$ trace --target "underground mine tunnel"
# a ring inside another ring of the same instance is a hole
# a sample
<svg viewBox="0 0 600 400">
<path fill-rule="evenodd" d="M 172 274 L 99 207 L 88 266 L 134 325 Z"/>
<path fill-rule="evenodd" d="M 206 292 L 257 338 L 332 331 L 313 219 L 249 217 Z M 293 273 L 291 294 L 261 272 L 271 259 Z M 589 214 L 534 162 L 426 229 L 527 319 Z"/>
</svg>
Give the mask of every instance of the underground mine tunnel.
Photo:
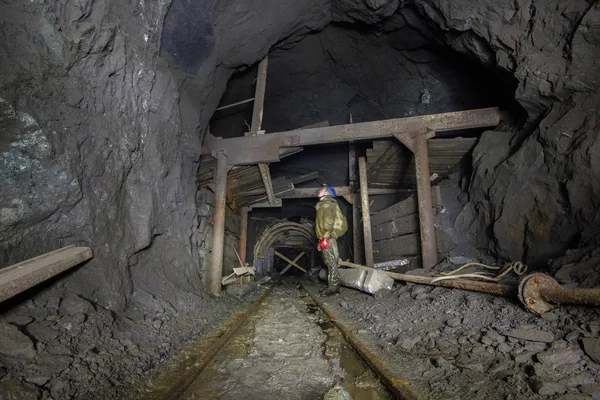
<svg viewBox="0 0 600 400">
<path fill-rule="evenodd" d="M 7 2 L 0 9 L 0 399 L 240 398 L 257 399 L 591 399 L 600 397 L 600 185 L 599 84 L 600 4 L 590 0 L 560 1 L 322 0 L 243 0 L 136 2 L 105 0 Z"/>
</svg>

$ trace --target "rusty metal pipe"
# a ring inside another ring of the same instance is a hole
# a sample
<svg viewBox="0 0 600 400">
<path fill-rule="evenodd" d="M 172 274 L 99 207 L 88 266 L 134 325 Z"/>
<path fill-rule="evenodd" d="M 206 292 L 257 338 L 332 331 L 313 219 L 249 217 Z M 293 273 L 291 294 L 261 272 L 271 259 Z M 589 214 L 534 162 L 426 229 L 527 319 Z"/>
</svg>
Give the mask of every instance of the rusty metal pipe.
<svg viewBox="0 0 600 400">
<path fill-rule="evenodd" d="M 585 305 L 600 306 L 600 288 L 587 288 L 565 289 L 553 278 L 548 275 L 541 273 L 534 273 L 523 278 L 519 286 L 519 298 L 524 305 L 528 310 L 537 314 L 542 314 L 555 309 L 561 304 Z"/>
<path fill-rule="evenodd" d="M 518 289 L 517 285 L 499 284 L 461 279 L 447 280 L 432 282 L 434 278 L 425 276 L 411 275 L 383 271 L 379 271 L 385 273 L 393 279 L 412 283 L 453 288 L 490 294 L 511 297 L 517 297 Z M 368 270 L 375 270 L 364 266 L 340 260 L 339 266 L 347 266 L 352 268 Z"/>
<path fill-rule="evenodd" d="M 562 288 L 560 289 L 550 289 L 542 290 L 541 293 L 542 298 L 547 301 L 558 304 L 570 304 L 600 306 L 600 288 L 586 288 L 566 289 Z"/>
</svg>

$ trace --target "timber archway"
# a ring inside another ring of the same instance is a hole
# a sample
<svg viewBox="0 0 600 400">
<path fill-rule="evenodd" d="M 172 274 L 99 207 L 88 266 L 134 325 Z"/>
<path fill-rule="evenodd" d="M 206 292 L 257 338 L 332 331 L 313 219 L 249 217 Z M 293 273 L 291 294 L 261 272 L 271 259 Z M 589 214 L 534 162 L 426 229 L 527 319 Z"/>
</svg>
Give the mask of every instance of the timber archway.
<svg viewBox="0 0 600 400">
<path fill-rule="evenodd" d="M 256 244 L 254 248 L 254 261 L 253 265 L 258 273 L 264 275 L 270 274 L 273 268 L 275 251 L 277 247 L 295 247 L 305 249 L 310 259 L 314 260 L 314 250 L 316 247 L 316 238 L 313 227 L 293 222 L 284 222 L 273 225 L 265 230 Z"/>
</svg>

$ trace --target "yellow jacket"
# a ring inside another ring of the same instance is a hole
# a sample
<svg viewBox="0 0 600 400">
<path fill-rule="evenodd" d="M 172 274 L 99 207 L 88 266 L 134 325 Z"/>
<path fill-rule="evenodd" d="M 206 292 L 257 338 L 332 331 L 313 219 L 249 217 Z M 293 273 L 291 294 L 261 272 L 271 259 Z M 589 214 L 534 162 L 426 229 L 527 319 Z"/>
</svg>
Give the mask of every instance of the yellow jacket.
<svg viewBox="0 0 600 400">
<path fill-rule="evenodd" d="M 336 239 L 343 235 L 347 230 L 347 222 L 336 200 L 331 197 L 326 196 L 316 204 L 316 215 L 315 228 L 318 239 L 325 238 L 334 238 Z"/>
</svg>

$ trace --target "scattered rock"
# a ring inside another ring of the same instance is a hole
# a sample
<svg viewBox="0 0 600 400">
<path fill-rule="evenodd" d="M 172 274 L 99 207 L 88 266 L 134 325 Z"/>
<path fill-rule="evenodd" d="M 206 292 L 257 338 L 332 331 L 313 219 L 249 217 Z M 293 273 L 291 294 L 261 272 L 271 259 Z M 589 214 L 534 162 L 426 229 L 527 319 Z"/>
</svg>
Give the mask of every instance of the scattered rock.
<svg viewBox="0 0 600 400">
<path fill-rule="evenodd" d="M 340 305 L 342 308 L 347 309 L 349 308 L 349 304 L 345 301 L 343 299 L 340 303 Z"/>
<path fill-rule="evenodd" d="M 596 363 L 600 364 L 600 339 L 589 338 L 582 339 L 583 348 L 586 354 Z"/>
<path fill-rule="evenodd" d="M 403 349 L 407 351 L 409 351 L 414 347 L 416 343 L 417 343 L 421 340 L 420 336 L 415 338 L 404 338 L 398 341 L 397 344 Z"/>
<path fill-rule="evenodd" d="M 60 304 L 59 312 L 64 315 L 89 314 L 93 312 L 94 310 L 93 306 L 88 301 L 81 298 L 75 295 L 70 295 L 63 299 Z"/>
<path fill-rule="evenodd" d="M 553 334 L 545 331 L 530 329 L 514 329 L 504 333 L 505 336 L 511 337 L 523 340 L 530 341 L 548 343 L 552 343 L 555 339 Z"/>
<path fill-rule="evenodd" d="M 29 377 L 24 380 L 27 382 L 32 383 L 38 386 L 42 386 L 46 384 L 50 379 L 49 377 L 41 376 L 37 376 L 35 377 Z"/>
<path fill-rule="evenodd" d="M 33 318 L 29 317 L 30 316 L 18 315 L 12 315 L 5 318 L 4 322 L 22 327 L 25 326 L 33 321 Z"/>
<path fill-rule="evenodd" d="M 16 326 L 4 323 L 0 323 L 0 353 L 10 357 L 20 357 L 29 359 L 35 357 L 36 353 L 31 339 L 24 334 L 20 332 Z"/>
<path fill-rule="evenodd" d="M 553 312 L 548 312 L 543 314 L 542 313 L 541 318 L 544 320 L 548 322 L 553 322 L 558 320 L 558 315 Z"/>
<path fill-rule="evenodd" d="M 536 380 L 532 380 L 530 384 L 532 389 L 538 394 L 542 396 L 548 396 L 562 394 L 567 391 L 566 387 L 558 383 L 552 382 L 543 382 Z"/>
<path fill-rule="evenodd" d="M 581 354 L 579 349 L 566 348 L 564 349 L 553 349 L 542 352 L 537 354 L 536 357 L 540 363 L 541 363 L 552 368 L 556 368 L 563 365 L 578 363 L 581 358 Z"/>
<path fill-rule="evenodd" d="M 592 384 L 583 384 L 579 386 L 579 389 L 581 393 L 593 396 L 595 398 L 600 395 L 600 383 L 594 383 Z"/>
<path fill-rule="evenodd" d="M 248 284 L 233 284 L 227 286 L 227 294 L 229 294 L 233 295 L 237 297 L 241 297 L 252 291 L 253 287 L 252 285 Z"/>
<path fill-rule="evenodd" d="M 60 333 L 58 330 L 54 329 L 50 323 L 46 321 L 35 321 L 26 327 L 27 333 L 34 337 L 37 341 L 45 343 L 49 342 L 56 338 Z"/>
<path fill-rule="evenodd" d="M 513 350 L 512 346 L 507 343 L 502 343 L 497 347 L 498 351 L 499 351 L 503 353 L 508 353 Z"/>
<path fill-rule="evenodd" d="M 457 318 L 453 318 L 446 321 L 446 324 L 451 327 L 455 327 L 459 326 L 462 322 L 462 318 L 458 317 Z"/>
</svg>

